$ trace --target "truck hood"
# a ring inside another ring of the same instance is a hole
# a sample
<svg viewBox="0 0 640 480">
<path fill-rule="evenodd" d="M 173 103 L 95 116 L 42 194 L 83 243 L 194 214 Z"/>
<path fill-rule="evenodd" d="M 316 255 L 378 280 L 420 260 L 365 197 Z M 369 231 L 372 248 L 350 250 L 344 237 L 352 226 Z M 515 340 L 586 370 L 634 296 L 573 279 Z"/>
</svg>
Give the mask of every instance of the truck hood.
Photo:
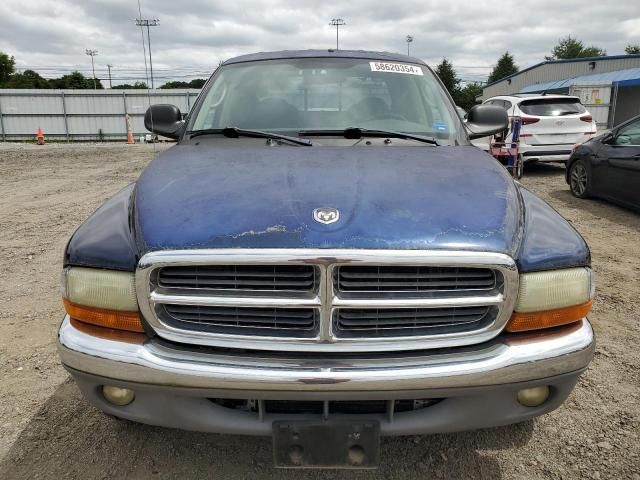
<svg viewBox="0 0 640 480">
<path fill-rule="evenodd" d="M 517 249 L 522 223 L 521 200 L 516 186 L 503 167 L 485 153 L 471 146 L 307 147 L 288 146 L 251 148 L 186 144 L 173 147 L 159 155 L 142 174 L 135 188 L 135 219 L 136 237 L 142 252 L 162 249 L 223 248 L 302 248 L 451 249 L 498 252 L 513 255 Z M 320 207 L 337 207 L 341 216 L 336 223 L 326 225 L 313 220 L 313 210 Z"/>
</svg>

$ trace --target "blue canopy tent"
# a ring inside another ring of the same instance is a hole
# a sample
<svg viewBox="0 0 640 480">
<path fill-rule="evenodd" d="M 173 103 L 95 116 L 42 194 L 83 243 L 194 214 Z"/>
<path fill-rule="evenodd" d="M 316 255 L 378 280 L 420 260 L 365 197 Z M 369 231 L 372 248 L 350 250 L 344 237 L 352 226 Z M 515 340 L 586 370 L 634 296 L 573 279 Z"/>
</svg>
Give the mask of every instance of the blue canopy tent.
<svg viewBox="0 0 640 480">
<path fill-rule="evenodd" d="M 549 82 L 535 84 L 529 85 L 521 89 L 519 93 L 531 93 L 548 92 L 562 90 L 567 90 L 574 85 L 589 85 L 596 84 L 609 85 L 621 87 L 640 86 L 640 68 L 634 68 L 630 69 L 582 76 Z"/>
</svg>

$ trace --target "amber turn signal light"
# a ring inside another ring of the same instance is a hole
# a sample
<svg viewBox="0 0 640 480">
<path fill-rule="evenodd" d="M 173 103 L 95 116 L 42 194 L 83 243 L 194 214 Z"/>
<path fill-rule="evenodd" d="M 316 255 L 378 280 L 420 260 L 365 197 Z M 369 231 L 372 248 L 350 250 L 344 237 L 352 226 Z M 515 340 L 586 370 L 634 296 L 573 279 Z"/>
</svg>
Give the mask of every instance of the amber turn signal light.
<svg viewBox="0 0 640 480">
<path fill-rule="evenodd" d="M 143 333 L 144 329 L 138 312 L 130 312 L 110 310 L 84 306 L 75 304 L 66 299 L 63 299 L 65 309 L 71 318 L 81 322 L 87 323 L 92 325 L 125 331 Z"/>
<path fill-rule="evenodd" d="M 592 308 L 592 302 L 591 300 L 582 304 L 573 306 L 537 312 L 530 312 L 524 313 L 518 312 L 514 312 L 511 317 L 505 328 L 506 332 L 521 332 L 549 328 L 568 324 L 582 320 Z"/>
<path fill-rule="evenodd" d="M 144 344 L 147 339 L 146 334 L 96 326 L 91 324 L 82 322 L 71 318 L 70 323 L 76 330 L 89 335 L 103 339 L 140 345 Z"/>
</svg>

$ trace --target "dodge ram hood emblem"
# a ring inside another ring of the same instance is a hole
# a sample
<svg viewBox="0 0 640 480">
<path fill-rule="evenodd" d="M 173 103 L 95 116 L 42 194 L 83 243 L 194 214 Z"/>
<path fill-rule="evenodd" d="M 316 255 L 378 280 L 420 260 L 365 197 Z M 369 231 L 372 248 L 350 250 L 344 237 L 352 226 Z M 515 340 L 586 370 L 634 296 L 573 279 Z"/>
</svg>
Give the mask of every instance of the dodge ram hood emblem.
<svg viewBox="0 0 640 480">
<path fill-rule="evenodd" d="M 318 222 L 324 224 L 329 224 L 334 223 L 338 221 L 340 216 L 339 210 L 335 208 L 323 207 L 325 208 L 318 208 L 313 210 L 313 218 Z"/>
</svg>

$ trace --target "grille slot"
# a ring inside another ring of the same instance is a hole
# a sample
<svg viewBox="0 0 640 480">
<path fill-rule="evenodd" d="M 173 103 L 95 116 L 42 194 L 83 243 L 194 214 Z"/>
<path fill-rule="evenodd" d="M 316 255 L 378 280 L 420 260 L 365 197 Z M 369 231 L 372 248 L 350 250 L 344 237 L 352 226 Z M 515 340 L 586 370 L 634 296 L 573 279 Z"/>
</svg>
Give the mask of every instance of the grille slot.
<svg viewBox="0 0 640 480">
<path fill-rule="evenodd" d="M 342 266 L 338 268 L 336 278 L 337 290 L 341 292 L 366 293 L 378 292 L 382 293 L 441 292 L 452 291 L 456 292 L 465 291 L 488 291 L 496 288 L 496 276 L 492 269 L 484 268 L 450 267 L 428 266 Z"/>
<path fill-rule="evenodd" d="M 386 415 L 391 422 L 395 414 L 425 409 L 441 402 L 443 398 L 427 399 L 373 400 L 326 400 L 327 414 L 371 415 Z M 324 401 L 286 400 L 233 399 L 221 398 L 208 398 L 212 403 L 228 409 L 257 414 L 260 418 L 264 414 L 306 415 L 310 414 L 321 415 L 325 412 Z"/>
<path fill-rule="evenodd" d="M 435 404 L 439 403 L 442 399 L 428 399 L 426 400 L 369 400 L 347 401 L 328 401 L 328 408 L 329 414 L 346 414 L 355 415 L 362 414 L 366 415 L 379 414 L 388 414 L 390 409 L 396 413 L 405 412 L 423 409 Z M 265 413 L 288 414 L 323 414 L 323 402 L 317 401 L 265 400 Z M 390 402 L 393 402 L 393 407 L 390 406 Z"/>
<path fill-rule="evenodd" d="M 445 333 L 457 333 L 480 329 L 494 317 L 491 313 L 492 307 L 485 306 L 471 307 L 419 308 L 369 309 L 356 309 L 342 308 L 335 311 L 333 322 L 334 332 L 337 336 L 349 338 L 367 337 L 434 335 Z"/>
<path fill-rule="evenodd" d="M 310 265 L 207 265 L 203 266 L 173 266 L 161 268 L 158 273 L 158 285 L 165 288 L 220 290 L 269 291 L 313 291 L 317 289 L 318 277 L 316 273 L 316 268 Z"/>
<path fill-rule="evenodd" d="M 172 326 L 188 330 L 226 334 L 281 336 L 307 338 L 314 337 L 318 330 L 318 313 L 316 309 L 310 308 L 271 308 L 225 307 L 167 304 L 162 306 L 165 322 Z"/>
</svg>

